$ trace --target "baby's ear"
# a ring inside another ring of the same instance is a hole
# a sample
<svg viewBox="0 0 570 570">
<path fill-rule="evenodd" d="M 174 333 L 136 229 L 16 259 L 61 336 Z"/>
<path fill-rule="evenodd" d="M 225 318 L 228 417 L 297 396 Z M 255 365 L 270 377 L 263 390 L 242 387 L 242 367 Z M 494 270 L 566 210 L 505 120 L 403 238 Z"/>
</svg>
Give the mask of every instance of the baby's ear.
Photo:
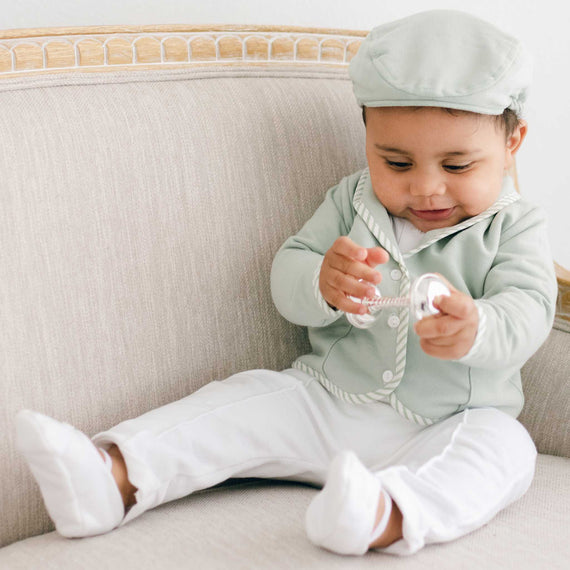
<svg viewBox="0 0 570 570">
<path fill-rule="evenodd" d="M 528 126 L 526 121 L 520 120 L 513 132 L 507 139 L 505 151 L 506 170 L 510 169 L 514 164 L 514 158 L 527 134 Z"/>
<path fill-rule="evenodd" d="M 508 150 L 512 156 L 517 152 L 526 136 L 528 129 L 528 125 L 526 121 L 520 120 L 518 124 L 515 128 L 512 134 L 508 137 L 507 142 L 507 152 Z"/>
</svg>

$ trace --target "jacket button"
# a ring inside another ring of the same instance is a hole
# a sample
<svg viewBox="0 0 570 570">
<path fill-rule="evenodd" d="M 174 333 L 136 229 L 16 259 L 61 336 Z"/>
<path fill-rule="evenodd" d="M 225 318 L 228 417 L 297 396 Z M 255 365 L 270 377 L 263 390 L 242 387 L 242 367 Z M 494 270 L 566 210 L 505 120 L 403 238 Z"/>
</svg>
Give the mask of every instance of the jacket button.
<svg viewBox="0 0 570 570">
<path fill-rule="evenodd" d="M 391 278 L 395 281 L 399 281 L 402 277 L 402 272 L 398 269 L 392 269 L 390 273 Z"/>
<path fill-rule="evenodd" d="M 394 376 L 392 371 L 390 370 L 385 370 L 382 376 L 384 382 L 390 382 L 393 378 Z"/>
<path fill-rule="evenodd" d="M 390 328 L 394 328 L 398 327 L 400 323 L 400 319 L 397 315 L 393 314 L 389 316 L 387 323 Z"/>
</svg>

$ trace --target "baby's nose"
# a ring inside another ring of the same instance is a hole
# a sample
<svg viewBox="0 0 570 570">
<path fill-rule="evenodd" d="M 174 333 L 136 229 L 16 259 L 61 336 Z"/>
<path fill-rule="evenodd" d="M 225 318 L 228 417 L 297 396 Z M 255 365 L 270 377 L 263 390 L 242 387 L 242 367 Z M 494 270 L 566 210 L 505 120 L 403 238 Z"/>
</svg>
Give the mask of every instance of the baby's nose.
<svg viewBox="0 0 570 570">
<path fill-rule="evenodd" d="M 445 194 L 446 190 L 446 185 L 444 180 L 439 176 L 432 174 L 424 174 L 418 173 L 410 182 L 410 193 L 415 196 L 428 196 Z"/>
</svg>

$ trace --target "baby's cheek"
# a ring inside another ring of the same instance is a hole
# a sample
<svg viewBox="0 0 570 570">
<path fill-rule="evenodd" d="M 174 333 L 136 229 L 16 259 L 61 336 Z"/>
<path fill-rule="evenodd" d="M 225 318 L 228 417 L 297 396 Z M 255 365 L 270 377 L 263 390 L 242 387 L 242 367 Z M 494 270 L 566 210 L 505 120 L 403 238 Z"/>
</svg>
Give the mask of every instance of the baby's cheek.
<svg viewBox="0 0 570 570">
<path fill-rule="evenodd" d="M 495 176 L 481 176 L 472 184 L 467 184 L 462 188 L 457 197 L 468 217 L 473 217 L 482 213 L 493 205 L 498 198 L 500 194 L 502 186 L 502 176 L 500 181 L 497 181 Z"/>
</svg>

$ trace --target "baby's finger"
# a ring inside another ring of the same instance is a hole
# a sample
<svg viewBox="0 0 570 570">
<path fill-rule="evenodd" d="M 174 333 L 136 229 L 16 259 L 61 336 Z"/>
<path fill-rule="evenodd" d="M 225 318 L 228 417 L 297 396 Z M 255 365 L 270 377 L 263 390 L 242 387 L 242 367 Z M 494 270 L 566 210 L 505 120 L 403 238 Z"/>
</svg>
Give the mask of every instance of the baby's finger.
<svg viewBox="0 0 570 570">
<path fill-rule="evenodd" d="M 368 309 L 365 305 L 355 302 L 346 297 L 342 303 L 340 309 L 346 313 L 360 314 L 362 315 L 368 313 Z"/>
<path fill-rule="evenodd" d="M 469 352 L 469 344 L 464 342 L 456 342 L 449 345 L 437 345 L 432 341 L 424 339 L 420 339 L 420 345 L 423 351 L 430 356 L 445 360 L 455 360 L 460 358 Z"/>
<path fill-rule="evenodd" d="M 371 267 L 375 267 L 380 264 L 386 263 L 389 259 L 389 255 L 383 248 L 379 247 L 372 248 L 367 248 L 367 254 L 366 263 Z"/>
<path fill-rule="evenodd" d="M 420 338 L 430 340 L 446 337 L 451 337 L 459 333 L 465 326 L 464 321 L 447 315 L 443 315 L 439 314 L 423 318 L 414 325 L 414 329 Z"/>
<path fill-rule="evenodd" d="M 381 274 L 366 264 L 340 255 L 334 255 L 330 260 L 330 267 L 335 270 L 352 277 L 356 279 L 360 279 L 369 283 L 376 284 L 380 283 L 381 279 Z"/>
<path fill-rule="evenodd" d="M 438 347 L 452 347 L 463 341 L 469 337 L 466 331 L 463 329 L 449 335 L 444 335 L 431 338 L 425 337 L 420 338 L 431 346 Z"/>
<path fill-rule="evenodd" d="M 332 289 L 338 290 L 345 295 L 355 297 L 360 299 L 373 297 L 376 293 L 375 288 L 369 283 L 358 280 L 341 272 L 336 271 L 332 273 L 327 281 L 327 285 Z"/>
<path fill-rule="evenodd" d="M 437 297 L 434 301 L 434 307 L 441 311 L 442 313 L 464 320 L 470 317 L 476 309 L 473 300 L 466 295 L 456 291 L 452 291 L 451 295 L 447 296 L 442 295 Z"/>
<path fill-rule="evenodd" d="M 342 236 L 336 239 L 332 247 L 333 251 L 338 254 L 345 257 L 362 261 L 366 260 L 367 253 L 366 249 L 358 245 L 346 236 Z"/>
<path fill-rule="evenodd" d="M 344 293 L 337 289 L 335 289 L 328 292 L 325 298 L 329 304 L 339 310 L 349 313 L 364 314 L 368 312 L 368 310 L 366 306 L 351 299 Z"/>
</svg>

